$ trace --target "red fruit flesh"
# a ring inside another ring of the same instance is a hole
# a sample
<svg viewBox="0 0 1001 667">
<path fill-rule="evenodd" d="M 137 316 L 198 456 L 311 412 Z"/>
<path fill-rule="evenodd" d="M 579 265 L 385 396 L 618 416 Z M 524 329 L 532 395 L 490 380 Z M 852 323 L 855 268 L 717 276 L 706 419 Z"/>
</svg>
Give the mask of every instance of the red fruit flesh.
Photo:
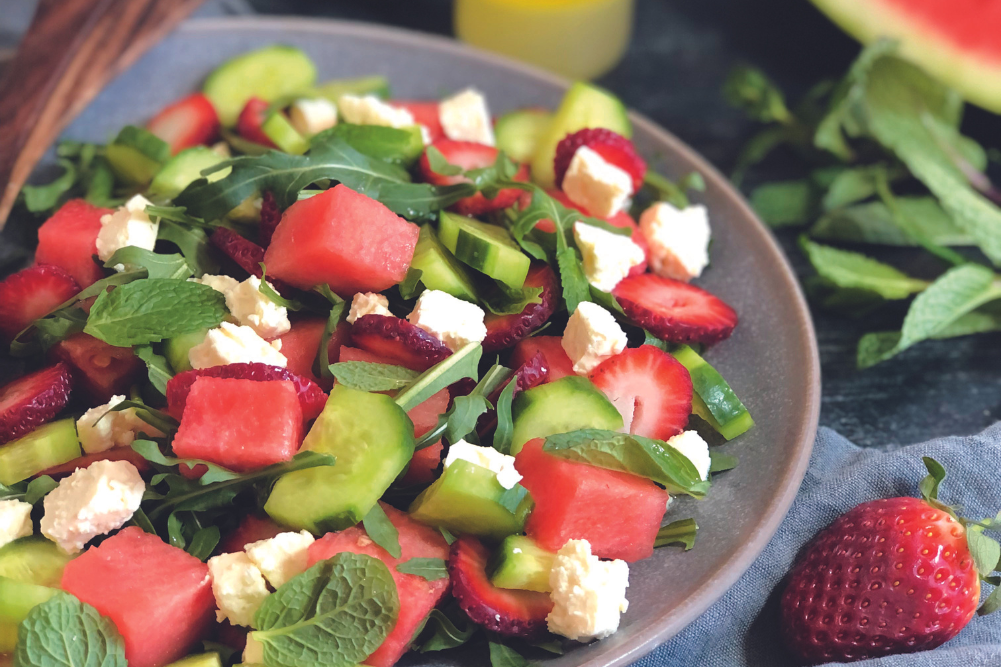
<svg viewBox="0 0 1001 667">
<path fill-rule="evenodd" d="M 548 378 L 545 382 L 552 382 L 567 376 L 575 375 L 572 367 L 572 363 L 562 346 L 562 338 L 557 336 L 533 336 L 520 341 L 514 348 L 510 361 L 510 365 L 515 368 L 529 364 L 536 355 L 541 353 L 548 369 Z"/>
<path fill-rule="evenodd" d="M 633 191 L 638 192 L 642 186 L 647 167 L 645 162 L 636 151 L 635 147 L 630 140 L 610 130 L 602 128 L 585 128 L 563 138 L 557 146 L 554 162 L 557 186 L 562 187 L 563 179 L 577 150 L 583 146 L 592 149 L 608 162 L 626 171 L 633 178 Z"/>
<path fill-rule="evenodd" d="M 69 367 L 61 362 L 17 379 L 0 388 L 0 444 L 13 440 L 31 431 L 47 422 L 57 415 L 68 403 L 71 391 L 72 379 Z"/>
<path fill-rule="evenodd" d="M 405 109 L 411 113 L 418 124 L 426 128 L 431 142 L 435 142 L 444 136 L 444 131 L 440 122 L 439 107 L 438 102 L 432 101 L 392 101 L 388 103 L 393 107 Z"/>
<path fill-rule="evenodd" d="M 489 398 L 492 405 L 496 405 L 501 394 L 510 382 L 516 382 L 515 387 L 512 392 L 512 398 L 520 392 L 545 383 L 549 381 L 549 370 L 545 357 L 541 352 L 537 352 L 531 359 L 516 368 L 510 380 L 491 394 Z M 478 434 L 483 438 L 496 427 L 497 421 L 496 409 L 491 409 L 478 420 L 477 427 Z"/>
<path fill-rule="evenodd" d="M 351 343 L 356 347 L 387 360 L 386 363 L 400 365 L 415 371 L 422 372 L 451 355 L 451 350 L 436 337 L 400 318 L 378 315 L 366 315 L 356 320 L 351 331 Z"/>
<path fill-rule="evenodd" d="M 439 440 L 433 444 L 420 450 L 415 451 L 405 475 L 401 478 L 399 483 L 403 486 L 430 484 L 435 478 L 435 474 L 441 462 L 443 447 L 442 441 Z"/>
<path fill-rule="evenodd" d="M 19 333 L 37 319 L 47 314 L 79 292 L 79 286 L 72 276 L 63 269 L 53 265 L 37 265 L 12 274 L 0 282 L 0 337 L 9 342 Z"/>
<path fill-rule="evenodd" d="M 804 662 L 852 661 L 932 649 L 951 639 L 970 621 L 978 605 L 980 593 L 979 579 L 967 543 L 964 528 L 948 514 L 916 498 L 890 498 L 863 503 L 841 516 L 815 538 L 794 566 L 781 600 L 782 627 L 788 647 Z"/>
<path fill-rule="evenodd" d="M 612 293 L 630 319 L 662 340 L 678 343 L 691 343 L 714 344 L 729 337 L 738 323 L 738 316 L 732 308 L 721 300 L 703 289 L 684 282 L 665 278 L 652 274 L 626 277 L 617 285 Z"/>
<path fill-rule="evenodd" d="M 81 468 L 86 468 L 94 462 L 103 460 L 112 461 L 126 461 L 134 465 L 140 473 L 152 472 L 152 467 L 149 462 L 137 452 L 128 447 L 122 447 L 92 454 L 88 454 L 63 464 L 52 467 L 41 472 L 36 476 L 50 476 L 58 479 L 69 475 Z"/>
<path fill-rule="evenodd" d="M 244 138 L 255 143 L 272 148 L 277 148 L 270 138 L 263 132 L 262 127 L 265 120 L 269 104 L 260 98 L 253 97 L 248 100 L 237 121 L 237 132 Z"/>
<path fill-rule="evenodd" d="M 51 348 L 49 354 L 52 358 L 66 363 L 72 368 L 76 387 L 88 396 L 90 403 L 95 405 L 106 402 L 115 394 L 127 394 L 132 384 L 145 368 L 144 363 L 136 356 L 131 348 L 116 347 L 87 334 L 80 332 L 58 343 Z"/>
<path fill-rule="evenodd" d="M 530 269 L 523 287 L 542 287 L 541 302 L 527 305 L 521 313 L 510 315 L 495 315 L 487 312 L 484 322 L 487 329 L 487 335 L 482 344 L 485 352 L 493 352 L 510 347 L 527 336 L 533 331 L 544 324 L 555 312 L 561 292 L 558 280 L 550 267 L 546 264 L 540 264 Z"/>
<path fill-rule="evenodd" d="M 682 432 L 687 424 L 691 413 L 693 387 L 689 371 L 670 354 L 650 345 L 644 345 L 637 348 L 628 348 L 621 353 L 605 360 L 592 370 L 588 377 L 609 399 L 622 415 L 625 426 L 630 433 L 661 440 L 665 440 Z"/>
<path fill-rule="evenodd" d="M 265 191 L 262 195 L 262 199 L 259 225 L 258 230 L 260 245 L 265 248 L 269 246 L 274 232 L 281 219 L 281 212 L 278 208 L 274 195 L 269 191 Z"/>
<path fill-rule="evenodd" d="M 327 397 L 320 387 L 309 379 L 283 368 L 255 362 L 251 363 L 238 363 L 188 371 L 177 374 L 167 383 L 166 392 L 169 413 L 179 420 L 183 414 L 185 406 L 193 385 L 198 378 L 206 377 L 249 380 L 258 382 L 287 381 L 292 383 L 297 394 L 304 419 L 308 421 L 317 417 L 324 407 Z"/>
<path fill-rule="evenodd" d="M 195 93 L 168 106 L 158 113 L 147 125 L 147 129 L 170 146 L 172 155 L 186 148 L 209 143 L 217 137 L 220 123 L 216 112 L 212 104 L 206 96 L 200 93 Z"/>
<path fill-rule="evenodd" d="M 448 163 L 461 167 L 466 171 L 491 166 L 496 160 L 499 152 L 496 148 L 473 142 L 454 141 L 442 138 L 431 144 L 441 152 Z M 476 216 L 510 207 L 519 200 L 522 190 L 515 188 L 509 188 L 500 191 L 493 199 L 487 199 L 481 192 L 465 198 L 452 205 L 449 209 L 463 215 Z M 431 168 L 426 152 L 418 163 L 419 180 L 436 185 L 451 185 L 470 181 L 464 176 L 447 176 L 436 173 Z M 522 165 L 513 178 L 517 181 L 529 181 L 528 165 Z"/>
<path fill-rule="evenodd" d="M 448 560 L 448 570 L 452 583 L 452 593 L 459 605 L 472 621 L 497 634 L 513 637 L 536 638 L 545 633 L 547 629 L 546 618 L 554 606 L 547 593 L 498 588 L 491 583 L 486 572 L 490 554 L 486 547 L 473 537 L 462 536 L 452 544 Z"/>
<path fill-rule="evenodd" d="M 234 531 L 222 539 L 217 549 L 217 553 L 231 553 L 243 551 L 248 544 L 258 541 L 269 539 L 287 530 L 287 529 L 273 521 L 267 516 L 260 517 L 249 513 Z"/>
<path fill-rule="evenodd" d="M 72 276 L 82 290 L 104 277 L 104 270 L 93 258 L 97 253 L 96 240 L 101 228 L 101 216 L 113 213 L 111 209 L 96 207 L 81 199 L 74 199 L 66 202 L 44 223 L 38 228 L 38 245 L 35 252 L 35 263 L 58 266 Z"/>
<path fill-rule="evenodd" d="M 333 381 L 316 377 L 313 372 L 313 367 L 326 324 L 326 318 L 308 317 L 291 319 L 291 330 L 278 337 L 282 344 L 281 352 L 288 361 L 286 368 L 296 374 L 308 378 L 325 390 L 329 390 Z M 341 347 L 350 335 L 350 326 L 345 322 L 340 322 L 331 333 L 328 343 L 328 363 L 336 363 L 339 359 Z"/>
</svg>

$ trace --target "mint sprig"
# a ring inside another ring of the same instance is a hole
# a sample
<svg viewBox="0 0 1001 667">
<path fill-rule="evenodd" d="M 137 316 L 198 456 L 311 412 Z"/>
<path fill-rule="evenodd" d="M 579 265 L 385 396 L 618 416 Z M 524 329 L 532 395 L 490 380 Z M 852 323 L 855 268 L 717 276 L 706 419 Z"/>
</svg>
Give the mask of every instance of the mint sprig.
<svg viewBox="0 0 1001 667">
<path fill-rule="evenodd" d="M 445 561 L 440 558 L 419 558 L 415 557 L 397 565 L 396 568 L 398 572 L 420 576 L 426 580 L 431 581 L 441 580 L 448 577 L 448 574 Z"/>
<path fill-rule="evenodd" d="M 685 519 L 678 520 L 660 528 L 655 539 L 654 546 L 656 548 L 672 545 L 681 545 L 686 552 L 694 547 L 698 526 L 694 518 Z"/>
<path fill-rule="evenodd" d="M 102 615 L 93 607 L 64 592 L 56 592 L 51 598 L 33 608 L 18 628 L 17 644 L 14 653 L 14 664 L 18 667 L 127 667 L 123 638 L 112 621 Z"/>
<path fill-rule="evenodd" d="M 401 389 L 415 380 L 419 374 L 409 369 L 395 365 L 369 362 L 351 361 L 341 362 L 330 365 L 330 372 L 338 382 L 354 389 L 371 392 L 388 391 Z"/>
</svg>

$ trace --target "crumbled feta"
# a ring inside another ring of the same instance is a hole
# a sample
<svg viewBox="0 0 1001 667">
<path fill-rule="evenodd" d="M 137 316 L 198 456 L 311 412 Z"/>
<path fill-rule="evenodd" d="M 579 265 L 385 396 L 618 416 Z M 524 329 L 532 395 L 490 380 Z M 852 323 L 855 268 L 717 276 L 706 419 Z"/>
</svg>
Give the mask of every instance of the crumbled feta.
<svg viewBox="0 0 1001 667">
<path fill-rule="evenodd" d="M 339 111 L 345 122 L 354 124 L 387 126 L 397 128 L 409 127 L 416 124 L 414 116 L 406 109 L 395 107 L 384 102 L 375 95 L 356 96 L 352 95 L 344 95 L 339 98 L 337 105 Z"/>
<path fill-rule="evenodd" d="M 711 462 L 708 444 L 696 431 L 690 430 L 669 438 L 666 443 L 681 453 L 690 460 L 697 470 L 703 480 L 708 479 Z"/>
<path fill-rule="evenodd" d="M 33 535 L 33 524 L 30 516 L 32 509 L 31 504 L 17 500 L 2 500 L 0 504 L 0 548 L 19 538 Z"/>
<path fill-rule="evenodd" d="M 444 461 L 444 468 L 448 467 L 457 460 L 463 460 L 488 469 L 495 473 L 498 481 L 505 489 L 512 489 L 522 478 L 515 467 L 515 457 L 500 453 L 495 448 L 476 446 L 461 439 L 449 446 L 448 453 Z"/>
<path fill-rule="evenodd" d="M 314 541 L 314 537 L 306 530 L 297 533 L 293 532 L 281 533 L 272 538 L 255 542 L 245 546 L 246 554 L 262 573 L 270 584 L 276 589 L 288 581 L 306 570 L 308 561 L 308 548 Z"/>
<path fill-rule="evenodd" d="M 242 663 L 245 665 L 264 665 L 264 644 L 256 639 L 253 631 L 247 635 L 245 647 L 242 657 Z"/>
<path fill-rule="evenodd" d="M 223 321 L 218 328 L 209 330 L 204 340 L 189 350 L 188 357 L 192 368 L 199 369 L 235 363 L 248 363 L 257 362 L 286 368 L 287 358 L 280 353 L 282 341 L 278 340 L 270 342 L 264 340 L 249 326 L 239 326 Z"/>
<path fill-rule="evenodd" d="M 608 162 L 597 152 L 586 146 L 582 146 L 575 152 L 563 180 L 563 190 L 569 199 L 597 217 L 609 217 L 621 211 L 633 193 L 632 176 L 624 170 Z"/>
<path fill-rule="evenodd" d="M 135 195 L 113 213 L 101 217 L 101 228 L 97 236 L 96 245 L 98 256 L 102 261 L 106 261 L 118 250 L 124 247 L 133 246 L 153 251 L 157 237 L 159 224 L 151 221 L 144 209 L 152 203 L 141 195 Z M 119 272 L 124 271 L 124 265 L 119 264 L 114 267 Z"/>
<path fill-rule="evenodd" d="M 270 593 L 262 573 L 244 551 L 219 555 L 209 559 L 207 563 L 212 581 L 212 589 L 218 609 L 216 615 L 218 623 L 228 619 L 232 625 L 251 626 L 255 614 L 264 600 Z"/>
<path fill-rule="evenodd" d="M 209 286 L 225 295 L 227 308 L 236 324 L 252 328 L 261 338 L 275 338 L 289 331 L 291 327 L 286 308 L 276 303 L 260 291 L 261 279 L 253 275 L 241 282 L 228 276 L 207 274 L 199 278 L 190 280 Z M 269 286 L 274 289 L 273 285 L 269 282 Z"/>
<path fill-rule="evenodd" d="M 478 306 L 457 298 L 445 292 L 437 290 L 425 290 L 418 299 L 414 309 L 407 317 L 408 321 L 438 338 L 451 350 L 455 351 L 472 342 L 482 342 L 486 336 L 487 332 L 484 322 L 485 312 Z"/>
<path fill-rule="evenodd" d="M 444 134 L 450 140 L 474 142 L 491 146 L 495 146 L 495 139 L 490 115 L 484 95 L 475 89 L 469 88 L 443 100 L 439 105 L 439 118 Z"/>
<path fill-rule="evenodd" d="M 122 526 L 131 518 L 140 505 L 145 488 L 144 482 L 135 466 L 126 461 L 111 461 L 103 460 L 95 462 L 63 479 L 44 499 L 44 514 L 40 524 L 42 534 L 54 542 L 65 552 L 71 554 L 82 550 L 85 544 L 95 537 L 105 534 Z"/>
<path fill-rule="evenodd" d="M 586 375 L 604 360 L 622 352 L 627 344 L 626 334 L 608 311 L 593 302 L 581 302 L 569 319 L 562 338 L 562 346 L 573 363 L 573 371 L 580 375 Z"/>
<path fill-rule="evenodd" d="M 550 594 L 554 607 L 547 618 L 548 630 L 576 641 L 607 638 L 618 629 L 620 614 L 628 609 L 628 602 L 625 595 L 629 574 L 627 562 L 621 560 L 603 561 L 591 554 L 590 544 L 585 540 L 571 540 L 564 545 L 556 555 L 549 579 L 552 590 Z"/>
<path fill-rule="evenodd" d="M 627 236 L 618 234 L 581 222 L 575 222 L 573 229 L 577 247 L 581 251 L 585 273 L 590 284 L 604 292 L 611 292 L 619 282 L 627 276 L 632 268 L 643 263 L 646 258 L 644 250 Z"/>
<path fill-rule="evenodd" d="M 352 324 L 359 318 L 370 314 L 386 316 L 393 316 L 388 307 L 388 298 L 381 294 L 369 292 L 364 293 L 358 293 L 354 295 L 347 318 L 347 322 Z"/>
<path fill-rule="evenodd" d="M 230 291 L 238 286 L 240 282 L 231 276 L 221 275 L 204 274 L 201 278 L 189 278 L 189 281 L 199 283 L 208 286 L 225 295 Z"/>
<path fill-rule="evenodd" d="M 305 137 L 310 137 L 336 125 L 338 119 L 336 106 L 328 100 L 323 98 L 310 99 L 306 98 L 301 98 L 292 103 L 288 112 L 290 121 L 294 128 Z"/>
<path fill-rule="evenodd" d="M 138 417 L 135 407 L 113 412 L 108 411 L 126 399 L 123 395 L 117 395 L 112 397 L 108 403 L 88 410 L 77 421 L 77 433 L 84 452 L 90 454 L 106 451 L 113 448 L 130 446 L 140 432 L 153 437 L 163 436 L 159 430 L 151 426 Z"/>
<path fill-rule="evenodd" d="M 709 262 L 708 248 L 711 234 L 706 206 L 701 205 L 691 206 L 681 210 L 664 201 L 651 206 L 641 215 L 640 228 L 649 245 L 651 271 L 663 277 L 687 281 L 699 276 Z"/>
</svg>

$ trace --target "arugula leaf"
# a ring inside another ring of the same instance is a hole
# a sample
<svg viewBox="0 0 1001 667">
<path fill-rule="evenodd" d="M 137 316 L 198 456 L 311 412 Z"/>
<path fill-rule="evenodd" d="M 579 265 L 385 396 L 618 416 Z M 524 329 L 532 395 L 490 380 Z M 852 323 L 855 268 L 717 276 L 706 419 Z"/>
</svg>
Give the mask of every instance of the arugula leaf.
<svg viewBox="0 0 1001 667">
<path fill-rule="evenodd" d="M 363 527 L 370 538 L 393 557 L 399 559 L 402 554 L 398 531 L 389 519 L 381 505 L 377 502 L 362 520 Z"/>
<path fill-rule="evenodd" d="M 107 268 L 113 268 L 120 264 L 125 266 L 126 270 L 146 269 L 148 279 L 166 279 L 185 280 L 193 275 L 193 271 L 183 256 L 178 254 L 158 254 L 145 249 L 134 246 L 126 246 L 116 251 L 103 266 Z"/>
<path fill-rule="evenodd" d="M 216 526 L 208 526 L 197 531 L 186 548 L 186 552 L 204 562 L 210 557 L 218 544 L 221 536 L 220 529 Z"/>
<path fill-rule="evenodd" d="M 285 299 L 273 289 L 272 285 L 267 280 L 267 270 L 265 265 L 262 261 L 259 265 L 263 274 L 261 275 L 258 291 L 275 304 L 288 310 L 293 311 L 298 311 L 303 308 L 303 304 L 296 300 Z"/>
<path fill-rule="evenodd" d="M 860 254 L 814 243 L 804 236 L 799 239 L 800 246 L 821 277 L 840 288 L 866 291 L 888 300 L 905 299 L 929 286 L 929 282 L 912 278 L 892 267 Z"/>
<path fill-rule="evenodd" d="M 134 353 L 146 364 L 148 372 L 148 378 L 151 384 L 161 395 L 166 396 L 166 389 L 167 383 L 173 377 L 173 373 L 165 357 L 156 353 L 149 344 L 134 346 Z"/>
<path fill-rule="evenodd" d="M 718 473 L 728 471 L 733 469 L 738 465 L 739 461 L 736 456 L 717 451 L 710 451 L 710 463 L 709 473 Z"/>
<path fill-rule="evenodd" d="M 464 627 L 460 630 L 457 623 L 452 620 L 444 610 L 436 608 L 432 610 L 427 619 L 425 628 L 433 629 L 433 634 L 420 645 L 419 649 L 421 653 L 451 649 L 465 644 L 475 633 L 478 627 L 470 621 L 456 606 L 453 612 L 454 616 L 462 616 L 464 621 Z"/>
<path fill-rule="evenodd" d="M 433 581 L 439 580 L 448 577 L 445 561 L 440 558 L 412 558 L 397 565 L 396 568 L 398 572 L 420 576 L 426 580 Z"/>
<path fill-rule="evenodd" d="M 510 454 L 513 437 L 513 413 L 512 406 L 514 394 L 517 387 L 517 381 L 513 379 L 504 388 L 498 398 L 496 407 L 497 423 L 494 433 L 492 445 L 496 450 L 503 454 Z"/>
<path fill-rule="evenodd" d="M 178 248 L 194 272 L 195 278 L 207 274 L 219 274 L 220 264 L 215 258 L 211 242 L 203 228 L 186 226 L 170 220 L 163 219 L 159 221 L 158 234 L 158 240 L 170 242 Z"/>
<path fill-rule="evenodd" d="M 515 484 L 514 486 L 506 490 L 497 498 L 496 502 L 502 507 L 512 514 L 516 514 L 519 507 L 526 498 L 530 496 L 528 489 L 520 484 Z"/>
<path fill-rule="evenodd" d="M 918 246 L 913 236 L 897 224 L 893 213 L 883 201 L 855 205 L 832 211 L 819 219 L 809 232 L 810 236 L 819 240 L 851 243 L 863 243 L 894 246 Z M 896 197 L 897 212 L 910 222 L 908 227 L 933 244 L 941 246 L 955 246 L 974 245 L 973 239 L 959 228 L 933 197 Z"/>
<path fill-rule="evenodd" d="M 83 331 L 114 346 L 127 347 L 154 342 L 199 330 L 218 326 L 228 314 L 223 294 L 205 285 L 181 280 L 151 279 L 125 284 L 110 292 L 101 292 L 91 310 Z"/>
<path fill-rule="evenodd" d="M 394 399 L 400 407 L 407 411 L 426 400 L 439 391 L 464 378 L 477 378 L 478 365 L 482 352 L 482 346 L 478 343 L 469 343 L 423 373 L 408 386 L 397 394 Z"/>
<path fill-rule="evenodd" d="M 45 185 L 23 185 L 21 192 L 23 196 L 25 206 L 30 213 L 46 213 L 55 209 L 76 184 L 78 179 L 78 171 L 76 166 L 71 160 L 64 158 L 58 158 L 58 163 L 63 170 L 62 174 Z"/>
<path fill-rule="evenodd" d="M 674 544 L 679 544 L 683 546 L 685 551 L 692 549 L 694 545 L 698 528 L 695 518 L 678 520 L 660 528 L 657 534 L 654 545 L 657 548 Z"/>
<path fill-rule="evenodd" d="M 40 501 L 59 484 L 48 475 L 44 475 L 28 481 L 21 482 L 10 486 L 0 485 L 0 500 L 19 500 L 35 506 Z"/>
<path fill-rule="evenodd" d="M 404 279 L 398 286 L 401 298 L 405 300 L 409 300 L 417 297 L 424 287 L 421 281 L 423 271 L 410 266 Z"/>
<path fill-rule="evenodd" d="M 137 439 L 131 444 L 131 448 L 152 464 L 166 468 L 176 468 L 182 464 L 192 469 L 198 466 L 204 466 L 207 471 L 197 480 L 200 485 L 206 485 L 221 481 L 240 479 L 240 473 L 222 467 L 210 462 L 198 459 L 182 459 L 164 455 L 156 442 L 142 439 Z"/>
<path fill-rule="evenodd" d="M 400 603 L 395 584 L 387 566 L 377 558 L 361 554 L 341 553 L 315 565 L 302 574 L 293 578 L 264 600 L 254 619 L 254 638 L 263 644 L 264 662 L 270 667 L 325 667 L 357 664 L 367 658 L 386 638 L 396 622 Z"/>
<path fill-rule="evenodd" d="M 520 654 L 512 648 L 494 641 L 489 641 L 489 650 L 491 667 L 531 667 L 531 663 Z"/>
<path fill-rule="evenodd" d="M 123 638 L 112 621 L 102 615 L 93 607 L 82 602 L 70 594 L 53 590 L 52 597 L 31 609 L 18 628 L 16 646 L 14 652 L 14 664 L 20 667 L 38 666 L 51 667 L 127 667 Z"/>
<path fill-rule="evenodd" d="M 424 150 L 423 140 L 418 127 L 395 128 L 373 125 L 362 125 L 346 123 L 339 123 L 333 127 L 323 131 L 311 138 L 311 144 L 321 144 L 333 138 L 342 140 L 359 152 L 373 158 L 408 167 L 414 163 Z"/>
<path fill-rule="evenodd" d="M 447 529 L 439 526 L 439 531 L 443 537 L 449 545 L 453 544 L 457 538 Z"/>
<path fill-rule="evenodd" d="M 513 288 L 499 281 L 491 280 L 483 282 L 478 292 L 480 302 L 487 310 L 496 315 L 503 315 L 520 314 L 528 305 L 541 303 L 542 287 L 533 287 Z M 401 295 L 404 288 L 401 287 Z"/>
<path fill-rule="evenodd" d="M 644 177 L 644 185 L 652 189 L 657 200 L 665 201 L 680 209 L 686 208 L 691 204 L 686 190 L 704 191 L 705 183 L 701 174 L 697 172 L 690 172 L 677 183 L 672 181 L 654 170 L 648 169 Z"/>
<path fill-rule="evenodd" d="M 448 162 L 439 149 L 432 145 L 427 148 L 425 152 L 431 171 L 442 176 L 454 176 L 463 174 L 464 170 L 461 166 L 452 164 Z"/>
<path fill-rule="evenodd" d="M 136 416 L 151 427 L 163 433 L 172 434 L 178 429 L 179 422 L 169 414 L 155 409 L 148 406 L 140 400 L 124 400 L 117 403 L 100 416 L 98 421 L 105 418 L 110 413 L 123 411 L 129 409 L 135 409 Z"/>
<path fill-rule="evenodd" d="M 419 373 L 403 367 L 388 364 L 352 361 L 350 362 L 341 362 L 330 365 L 330 370 L 333 376 L 338 382 L 351 388 L 369 392 L 389 391 L 400 389 L 411 383 L 418 377 Z"/>
<path fill-rule="evenodd" d="M 805 179 L 801 180 L 774 182 L 760 186 L 752 192 L 750 202 L 756 213 L 771 227 L 778 227 L 803 224 L 809 221 L 815 213 L 818 205 L 818 196 L 814 184 Z"/>
<path fill-rule="evenodd" d="M 328 286 L 324 285 L 325 292 L 321 292 L 331 303 L 331 308 L 321 337 L 317 355 L 313 363 L 313 370 L 315 375 L 329 380 L 333 377 L 329 362 L 329 341 L 334 331 L 347 314 L 349 304 L 332 292 Z"/>
<path fill-rule="evenodd" d="M 484 374 L 483 378 L 468 395 L 455 397 L 452 408 L 448 411 L 444 435 L 449 442 L 453 443 L 465 438 L 475 430 L 478 421 L 481 416 L 493 407 L 487 397 L 514 376 L 511 370 L 496 363 Z"/>
</svg>

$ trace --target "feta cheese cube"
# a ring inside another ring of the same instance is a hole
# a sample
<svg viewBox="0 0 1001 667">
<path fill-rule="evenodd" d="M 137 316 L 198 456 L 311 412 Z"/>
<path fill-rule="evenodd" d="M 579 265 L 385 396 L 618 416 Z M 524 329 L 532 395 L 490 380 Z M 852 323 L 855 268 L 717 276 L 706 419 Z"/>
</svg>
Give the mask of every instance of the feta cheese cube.
<svg viewBox="0 0 1001 667">
<path fill-rule="evenodd" d="M 439 118 L 444 134 L 450 140 L 474 142 L 491 146 L 495 146 L 495 139 L 490 115 L 484 95 L 475 89 L 468 88 L 442 101 L 439 105 Z"/>
<path fill-rule="evenodd" d="M 101 228 L 97 236 L 96 245 L 98 256 L 102 261 L 106 261 L 118 250 L 124 247 L 133 246 L 153 251 L 158 233 L 158 224 L 151 221 L 144 209 L 152 203 L 141 195 L 135 195 L 113 213 L 101 217 Z M 124 271 L 124 265 L 120 264 L 114 267 L 119 272 Z"/>
<path fill-rule="evenodd" d="M 225 295 L 241 283 L 233 277 L 222 275 L 217 275 L 205 274 L 199 278 L 189 278 L 189 281 L 208 286 Z"/>
<path fill-rule="evenodd" d="M 564 177 L 562 188 L 570 200 L 587 210 L 592 215 L 603 218 L 609 217 L 623 210 L 633 192 L 632 176 L 624 170 L 608 162 L 597 152 L 586 146 L 582 146 L 575 153 Z"/>
<path fill-rule="evenodd" d="M 127 447 L 134 441 L 140 432 L 153 437 L 158 437 L 163 435 L 159 430 L 151 426 L 138 417 L 135 407 L 115 412 L 108 411 L 126 399 L 123 395 L 116 395 L 106 404 L 88 410 L 77 421 L 77 431 L 80 442 L 85 453 L 90 454 L 102 452 L 118 447 Z"/>
<path fill-rule="evenodd" d="M 699 276 L 709 262 L 708 248 L 711 234 L 706 206 L 690 206 L 682 211 L 665 202 L 657 202 L 641 214 L 640 228 L 649 245 L 651 271 L 663 277 L 687 281 Z"/>
<path fill-rule="evenodd" d="M 384 102 L 376 96 L 371 94 L 366 96 L 344 95 L 340 97 L 337 104 L 340 114 L 345 122 L 354 124 L 367 125 L 375 125 L 400 128 L 416 125 L 415 117 L 408 110 L 392 106 Z"/>
<path fill-rule="evenodd" d="M 690 460 L 697 470 L 703 480 L 708 479 L 711 462 L 708 444 L 696 431 L 690 430 L 669 438 L 666 443 L 681 453 Z"/>
<path fill-rule="evenodd" d="M 480 342 L 485 339 L 487 332 L 484 322 L 485 312 L 478 306 L 457 298 L 445 292 L 436 290 L 425 290 L 418 299 L 414 309 L 407 317 L 408 321 L 438 338 L 451 350 L 455 351 L 472 342 Z"/>
<path fill-rule="evenodd" d="M 622 352 L 627 344 L 626 334 L 607 310 L 592 302 L 581 302 L 569 319 L 562 338 L 562 346 L 573 363 L 573 371 L 580 375 L 586 375 L 604 360 Z"/>
<path fill-rule="evenodd" d="M 264 600 L 270 593 L 262 573 L 243 551 L 215 556 L 207 561 L 212 584 L 212 589 L 218 609 L 216 615 L 217 621 L 229 620 L 232 625 L 251 626 L 255 614 Z"/>
<path fill-rule="evenodd" d="M 501 453 L 494 448 L 477 446 L 460 439 L 449 447 L 448 453 L 444 461 L 445 469 L 457 460 L 463 460 L 488 469 L 495 473 L 498 481 L 505 489 L 512 489 L 522 478 L 515 467 L 515 458 Z"/>
<path fill-rule="evenodd" d="M 278 588 L 289 580 L 305 571 L 308 563 L 308 548 L 314 541 L 314 537 L 306 530 L 297 533 L 293 532 L 281 533 L 272 538 L 259 541 L 246 545 L 245 550 L 246 554 L 262 573 L 273 588 Z"/>
<path fill-rule="evenodd" d="M 306 138 L 310 137 L 336 125 L 338 119 L 336 106 L 328 100 L 323 98 L 310 99 L 306 98 L 301 98 L 292 103 L 288 112 L 290 121 L 294 128 Z"/>
<path fill-rule="evenodd" d="M 591 554 L 590 544 L 585 540 L 571 540 L 564 545 L 556 555 L 549 579 L 552 590 L 550 594 L 554 607 L 547 618 L 549 631 L 577 641 L 607 638 L 618 629 L 620 614 L 628 609 L 628 602 L 625 595 L 629 574 L 627 562 L 621 560 L 603 561 Z"/>
<path fill-rule="evenodd" d="M 248 363 L 257 362 L 280 367 L 287 367 L 287 358 L 280 353 L 282 341 L 278 340 L 270 342 L 264 340 L 249 326 L 239 326 L 223 321 L 219 327 L 208 331 L 204 340 L 190 349 L 188 356 L 193 369 L 199 369 L 234 363 Z"/>
<path fill-rule="evenodd" d="M 32 505 L 18 500 L 2 500 L 0 504 L 0 547 L 22 537 L 32 536 L 33 532 L 33 524 L 31 518 Z"/>
<path fill-rule="evenodd" d="M 347 322 L 353 324 L 358 318 L 372 314 L 386 316 L 393 316 L 388 307 L 388 298 L 378 293 L 366 292 L 354 295 L 347 318 Z"/>
<path fill-rule="evenodd" d="M 577 247 L 581 251 L 585 273 L 590 284 L 602 291 L 611 292 L 620 281 L 627 276 L 632 268 L 643 263 L 646 259 L 643 249 L 627 236 L 618 234 L 581 222 L 575 222 L 573 229 Z"/>
<path fill-rule="evenodd" d="M 247 665 L 264 665 L 264 644 L 255 638 L 255 633 L 251 632 L 247 635 L 245 647 L 242 657 L 242 664 Z"/>
<path fill-rule="evenodd" d="M 241 282 L 228 276 L 207 274 L 199 278 L 190 280 L 209 286 L 225 295 L 227 308 L 236 324 L 252 328 L 261 338 L 275 338 L 289 331 L 291 327 L 286 308 L 276 303 L 260 291 L 261 280 L 254 275 Z M 268 285 L 274 289 L 269 281 Z"/>
<path fill-rule="evenodd" d="M 95 537 L 120 528 L 131 518 L 140 505 L 145 488 L 144 482 L 135 466 L 126 461 L 111 461 L 103 460 L 94 462 L 86 468 L 78 469 L 71 475 L 63 479 L 43 500 L 44 514 L 40 524 L 42 534 L 54 542 L 66 553 L 72 554 L 82 550 L 85 544 Z"/>
</svg>

